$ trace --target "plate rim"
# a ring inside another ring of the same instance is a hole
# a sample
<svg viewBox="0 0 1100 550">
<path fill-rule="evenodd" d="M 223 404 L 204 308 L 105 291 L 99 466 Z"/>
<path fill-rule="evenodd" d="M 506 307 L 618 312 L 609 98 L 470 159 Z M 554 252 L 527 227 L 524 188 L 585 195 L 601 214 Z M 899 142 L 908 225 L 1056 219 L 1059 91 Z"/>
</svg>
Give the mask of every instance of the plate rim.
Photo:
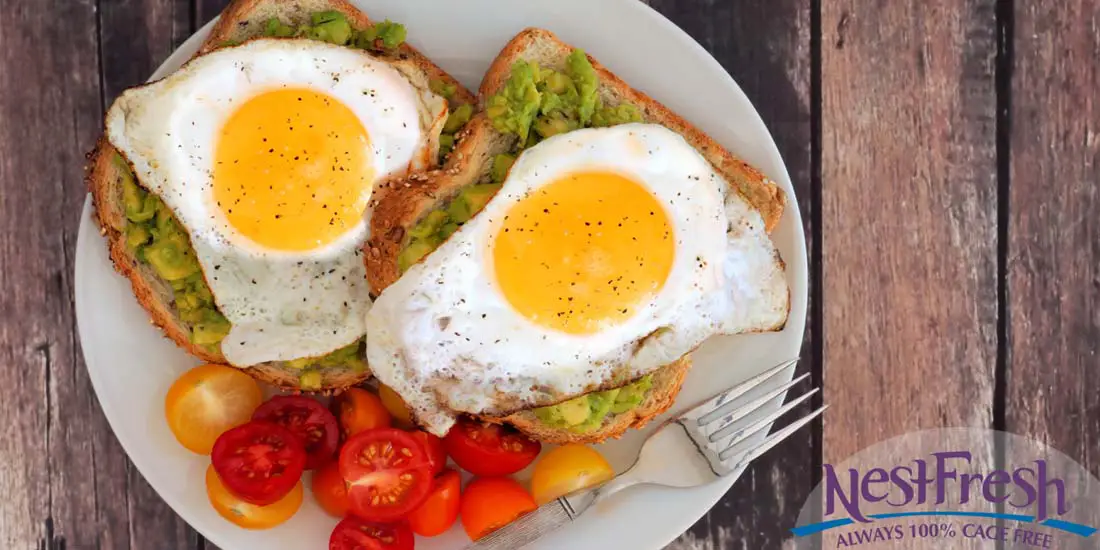
<svg viewBox="0 0 1100 550">
<path fill-rule="evenodd" d="M 642 10 L 650 20 L 675 36 L 720 79 L 725 81 L 725 86 L 751 108 L 751 121 L 767 138 L 764 144 L 768 154 L 779 160 L 779 173 L 769 174 L 770 179 L 780 184 L 788 198 L 783 217 L 791 216 L 794 251 L 800 261 L 785 255 L 791 300 L 790 315 L 799 319 L 788 318 L 787 331 L 795 324 L 798 329 L 797 340 L 800 348 L 805 336 L 805 324 L 808 313 L 809 271 L 805 232 L 798 200 L 786 164 L 770 131 L 761 118 L 758 110 L 731 75 L 709 52 L 692 37 L 649 5 L 637 0 L 612 0 L 615 9 Z M 182 519 L 202 536 L 220 547 L 230 550 L 229 542 L 196 520 L 189 507 L 169 493 L 160 492 L 145 472 L 154 465 L 149 457 L 136 461 L 131 451 L 135 446 L 127 433 L 116 429 L 114 418 L 120 413 L 111 400 L 100 399 L 105 382 L 100 379 L 103 369 L 93 367 L 86 350 L 92 347 L 81 319 L 86 317 L 80 296 L 85 293 L 82 270 L 92 237 L 85 233 L 99 235 L 92 217 L 92 198 L 87 194 L 82 210 L 74 263 L 74 306 L 81 351 L 93 390 L 112 432 L 130 461 L 157 495 Z M 672 521 L 665 537 L 653 548 L 662 548 L 686 531 L 719 501 L 748 468 L 744 468 L 714 483 L 725 487 L 714 497 L 700 497 L 705 504 L 700 515 L 687 514 L 682 521 Z M 220 13 L 177 46 L 152 74 L 157 75 L 167 67 L 183 63 L 196 51 L 220 18 Z M 362 0 L 350 0 L 361 9 Z M 791 269 L 793 264 L 802 268 L 796 271 Z"/>
</svg>

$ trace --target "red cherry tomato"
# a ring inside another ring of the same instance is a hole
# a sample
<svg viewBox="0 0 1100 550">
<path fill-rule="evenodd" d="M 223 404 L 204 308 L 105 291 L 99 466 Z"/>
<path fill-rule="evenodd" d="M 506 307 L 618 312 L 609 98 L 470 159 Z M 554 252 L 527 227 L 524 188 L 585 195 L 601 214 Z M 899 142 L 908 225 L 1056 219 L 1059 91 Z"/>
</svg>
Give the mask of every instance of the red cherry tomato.
<svg viewBox="0 0 1100 550">
<path fill-rule="evenodd" d="M 333 459 L 339 444 L 339 427 L 335 416 L 321 404 L 315 400 L 304 396 L 274 396 L 257 408 L 253 415 L 253 420 L 272 422 L 283 426 L 301 438 L 307 457 L 305 469 L 310 470 L 318 468 Z"/>
<path fill-rule="evenodd" d="M 408 523 L 414 533 L 427 537 L 436 536 L 445 532 L 453 525 L 458 516 L 460 504 L 461 480 L 458 471 L 448 469 L 435 479 L 433 489 L 425 501 L 407 516 Z"/>
<path fill-rule="evenodd" d="M 496 530 L 510 523 L 521 516 L 536 509 L 537 505 L 532 497 L 521 485 L 511 478 L 477 478 L 470 482 L 461 497 L 460 513 L 463 526 L 469 537 L 475 541 Z"/>
<path fill-rule="evenodd" d="M 510 475 L 523 469 L 535 459 L 541 450 L 541 444 L 528 438 L 513 428 L 496 424 L 484 423 L 469 419 L 462 419 L 452 427 L 444 439 L 444 446 L 447 454 L 463 469 L 478 476 L 495 477 Z"/>
<path fill-rule="evenodd" d="M 225 487 L 233 494 L 245 501 L 260 506 L 272 504 L 288 494 L 300 480 L 306 461 L 305 450 L 299 438 L 285 427 L 269 422 L 252 421 L 223 433 L 216 441 L 212 450 L 212 464 Z"/>
<path fill-rule="evenodd" d="M 438 475 L 445 469 L 447 457 L 444 447 L 443 440 L 436 436 L 423 431 L 417 431 L 412 432 L 413 437 L 417 439 L 424 447 L 431 466 L 433 475 Z"/>
<path fill-rule="evenodd" d="M 350 515 L 337 524 L 330 536 L 329 545 L 329 550 L 414 550 L 414 536 L 409 527 L 403 524 L 377 524 L 368 522 Z"/>
<path fill-rule="evenodd" d="M 341 450 L 339 464 L 341 474 L 348 484 L 349 505 L 351 513 L 367 521 L 386 523 L 396 521 L 421 504 L 427 496 L 432 486 L 432 469 L 423 446 L 409 433 L 394 428 L 379 428 L 358 433 L 347 441 Z"/>
<path fill-rule="evenodd" d="M 318 503 L 328 514 L 338 518 L 342 518 L 347 515 L 349 507 L 347 485 L 339 471 L 338 462 L 333 461 L 314 472 L 311 486 L 314 496 Z"/>
</svg>

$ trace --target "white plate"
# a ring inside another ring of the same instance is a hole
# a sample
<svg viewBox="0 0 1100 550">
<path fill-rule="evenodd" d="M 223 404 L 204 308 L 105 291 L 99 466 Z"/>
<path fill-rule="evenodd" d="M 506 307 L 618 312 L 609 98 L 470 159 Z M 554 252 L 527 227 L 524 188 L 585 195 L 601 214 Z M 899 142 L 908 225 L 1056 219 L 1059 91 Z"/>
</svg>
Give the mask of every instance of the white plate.
<svg viewBox="0 0 1100 550">
<path fill-rule="evenodd" d="M 798 354 L 803 337 L 807 294 L 806 250 L 800 217 L 788 175 L 773 140 L 749 101 L 723 68 L 684 32 L 636 0 L 593 1 L 589 0 L 466 0 L 457 3 L 426 0 L 357 0 L 357 4 L 375 19 L 389 18 L 407 25 L 411 43 L 474 90 L 490 61 L 511 36 L 527 26 L 543 26 L 590 53 L 630 83 L 669 106 L 778 182 L 791 199 L 773 238 L 787 264 L 793 309 L 784 332 L 711 339 L 695 355 L 695 364 L 673 410 L 682 410 L 716 390 Z M 102 239 L 90 217 L 90 204 L 85 204 L 76 255 L 76 311 L 88 372 L 108 421 L 134 464 L 166 502 L 200 533 L 225 550 L 325 548 L 335 520 L 324 515 L 310 497 L 294 519 L 275 529 L 257 532 L 241 530 L 219 517 L 208 503 L 202 479 L 209 459 L 189 453 L 174 441 L 163 417 L 163 398 L 174 378 L 197 362 L 158 334 L 132 295 L 127 281 L 113 271 Z M 573 525 L 541 541 L 536 547 L 581 549 L 660 548 L 687 529 L 729 489 L 736 475 L 709 485 L 685 491 L 642 486 L 624 492 Z M 599 447 L 618 469 L 626 468 L 643 440 L 644 432 L 633 432 L 619 440 Z M 153 76 L 159 78 L 189 59 L 209 31 L 208 24 L 175 52 Z M 442 537 L 418 541 L 419 550 L 460 548 L 466 540 L 459 527 Z"/>
</svg>

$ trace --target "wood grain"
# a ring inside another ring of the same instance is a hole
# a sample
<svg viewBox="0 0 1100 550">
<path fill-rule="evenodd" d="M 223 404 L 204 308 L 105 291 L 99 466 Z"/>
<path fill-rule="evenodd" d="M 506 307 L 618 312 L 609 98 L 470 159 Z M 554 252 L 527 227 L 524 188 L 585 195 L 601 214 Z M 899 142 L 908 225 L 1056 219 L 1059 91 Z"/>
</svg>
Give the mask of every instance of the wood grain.
<svg viewBox="0 0 1100 550">
<path fill-rule="evenodd" d="M 1095 2 L 1086 0 L 1041 3 L 1037 2 L 1017 3 L 1014 21 L 1014 70 L 1011 81 L 1011 132 L 1009 169 L 1007 266 L 1008 362 L 1006 429 L 1047 443 L 1087 466 L 1094 475 L 1100 475 L 1100 278 L 1100 99 L 1096 93 L 1100 86 L 1100 13 Z"/>
<path fill-rule="evenodd" d="M 219 14 L 231 0 L 193 0 L 193 19 L 196 24 L 196 28 L 200 28 Z"/>
<path fill-rule="evenodd" d="M 903 2 L 840 0 L 822 3 L 822 199 L 825 401 L 831 405 L 824 429 L 824 462 L 838 461 L 871 444 L 908 431 L 945 426 L 992 426 L 997 338 L 997 203 L 994 62 L 997 47 L 994 0 Z"/>
<path fill-rule="evenodd" d="M 193 17 L 191 0 L 121 0 L 103 3 L 101 7 L 99 44 L 102 52 L 102 83 L 106 108 L 123 89 L 142 83 L 148 79 L 158 67 L 193 31 Z"/>
<path fill-rule="evenodd" d="M 648 4 L 674 22 L 706 48 L 734 78 L 754 104 L 775 139 L 794 184 L 808 244 L 813 242 L 813 210 L 811 183 L 810 24 L 812 3 L 808 0 L 785 0 L 767 3 L 714 0 L 687 2 L 672 0 L 649 0 Z M 750 467 L 725 496 L 708 514 L 670 546 L 668 550 L 702 550 L 736 548 L 761 549 L 779 548 L 795 524 L 799 512 L 815 482 L 820 450 L 817 446 L 820 423 L 804 429 Z M 808 320 L 799 369 L 804 373 L 821 367 L 813 349 L 812 321 Z M 809 402 L 790 414 L 792 418 L 811 412 Z"/>
<path fill-rule="evenodd" d="M 0 193 L 0 257 L 4 257 L 0 283 L 0 306 L 6 322 L 0 323 L 0 385 L 8 390 L 0 403 L 0 491 L 0 545 L 11 549 L 126 547 L 130 518 L 117 512 L 117 501 L 126 502 L 125 466 L 104 463 L 105 457 L 122 456 L 95 402 L 76 342 L 72 298 L 73 253 L 81 203 L 83 152 L 89 148 L 100 124 L 95 3 L 88 1 L 60 0 L 36 1 L 5 1 L 0 21 Z"/>
</svg>

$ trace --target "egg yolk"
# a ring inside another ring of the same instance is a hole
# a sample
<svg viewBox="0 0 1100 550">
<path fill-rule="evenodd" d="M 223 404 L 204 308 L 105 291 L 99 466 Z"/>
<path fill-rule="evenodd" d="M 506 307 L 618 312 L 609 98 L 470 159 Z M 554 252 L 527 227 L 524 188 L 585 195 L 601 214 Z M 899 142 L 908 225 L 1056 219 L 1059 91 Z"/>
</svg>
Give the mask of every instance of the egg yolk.
<svg viewBox="0 0 1100 550">
<path fill-rule="evenodd" d="M 638 182 L 618 174 L 606 172 L 578 172 L 554 181 L 536 190 L 508 210 L 495 236 L 492 248 L 495 276 L 501 292 L 516 311 L 537 324 L 571 334 L 594 333 L 631 317 L 637 308 L 644 305 L 661 289 L 671 270 L 675 253 L 674 238 L 668 216 L 656 198 Z"/>
<path fill-rule="evenodd" d="M 216 147 L 213 186 L 214 198 L 231 225 L 241 234 L 263 247 L 291 251 L 312 249 L 332 242 L 359 224 L 369 199 L 374 178 L 368 133 L 353 111 L 336 99 L 325 94 L 305 89 L 281 89 L 260 94 L 242 104 L 223 125 Z"/>
</svg>

